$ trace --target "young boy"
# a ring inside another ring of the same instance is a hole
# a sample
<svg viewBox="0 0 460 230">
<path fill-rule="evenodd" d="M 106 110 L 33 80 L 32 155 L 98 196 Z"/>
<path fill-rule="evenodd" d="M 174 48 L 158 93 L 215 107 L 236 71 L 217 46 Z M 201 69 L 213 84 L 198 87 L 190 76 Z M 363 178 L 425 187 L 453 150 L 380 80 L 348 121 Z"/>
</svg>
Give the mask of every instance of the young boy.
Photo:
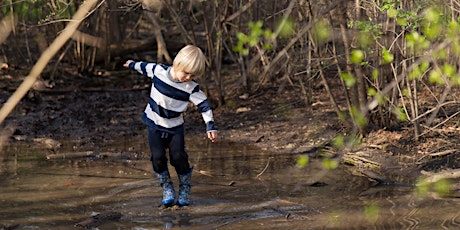
<svg viewBox="0 0 460 230">
<path fill-rule="evenodd" d="M 156 174 L 163 189 L 163 194 L 162 205 L 167 206 L 173 206 L 175 199 L 175 190 L 168 170 L 166 153 L 166 149 L 169 149 L 169 156 L 170 164 L 174 167 L 179 178 L 179 190 L 177 204 L 180 206 L 188 206 L 190 203 L 190 181 L 193 167 L 190 167 L 187 153 L 185 152 L 184 135 L 184 124 L 183 115 L 190 101 L 196 105 L 206 124 L 207 136 L 214 143 L 217 139 L 217 133 L 214 123 L 211 107 L 204 93 L 199 89 L 199 85 L 193 79 L 202 75 L 205 70 L 205 57 L 200 48 L 192 45 L 187 45 L 178 52 L 171 67 L 163 64 L 140 62 L 135 62 L 129 59 L 123 66 L 135 70 L 152 79 L 152 83 L 150 97 L 142 118 L 148 128 L 148 139 L 151 152 L 151 158 L 153 169 Z"/>
</svg>

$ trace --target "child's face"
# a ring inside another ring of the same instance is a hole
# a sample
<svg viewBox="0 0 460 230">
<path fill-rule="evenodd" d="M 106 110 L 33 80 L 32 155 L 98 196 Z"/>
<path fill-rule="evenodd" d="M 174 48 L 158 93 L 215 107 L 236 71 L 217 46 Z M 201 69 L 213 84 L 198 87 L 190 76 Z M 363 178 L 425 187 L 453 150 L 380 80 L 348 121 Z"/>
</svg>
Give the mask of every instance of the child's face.
<svg viewBox="0 0 460 230">
<path fill-rule="evenodd" d="M 181 82 L 187 82 L 192 80 L 192 79 L 196 76 L 192 74 L 187 72 L 181 71 L 175 71 L 175 80 L 177 80 Z"/>
</svg>

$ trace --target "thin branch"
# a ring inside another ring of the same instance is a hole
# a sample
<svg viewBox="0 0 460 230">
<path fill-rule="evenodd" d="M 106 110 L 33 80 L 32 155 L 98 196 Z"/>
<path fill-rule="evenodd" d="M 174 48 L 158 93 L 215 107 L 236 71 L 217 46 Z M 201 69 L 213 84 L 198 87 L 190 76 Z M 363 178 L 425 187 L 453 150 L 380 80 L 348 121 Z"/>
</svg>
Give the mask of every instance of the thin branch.
<svg viewBox="0 0 460 230">
<path fill-rule="evenodd" d="M 250 0 L 249 2 L 239 9 L 239 11 L 238 11 L 226 18 L 225 17 L 224 23 L 230 22 L 231 21 L 237 18 L 251 7 L 257 0 Z"/>
</svg>

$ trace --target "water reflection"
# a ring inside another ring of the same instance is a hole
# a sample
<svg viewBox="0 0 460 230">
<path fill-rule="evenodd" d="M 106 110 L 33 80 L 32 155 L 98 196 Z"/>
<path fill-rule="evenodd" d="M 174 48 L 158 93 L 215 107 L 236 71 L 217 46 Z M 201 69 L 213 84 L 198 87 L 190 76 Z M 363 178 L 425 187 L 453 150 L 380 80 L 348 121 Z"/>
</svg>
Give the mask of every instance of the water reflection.
<svg viewBox="0 0 460 230">
<path fill-rule="evenodd" d="M 116 153 L 104 158 L 66 158 L 46 160 L 47 150 L 19 143 L 9 146 L 2 160 L 0 182 L 0 224 L 12 225 L 20 223 L 19 229 L 39 228 L 50 229 L 66 229 L 93 214 L 113 211 L 123 213 L 122 220 L 104 224 L 98 229 L 147 229 L 170 228 L 205 229 L 348 229 L 437 229 L 441 228 L 450 229 L 459 228 L 460 216 L 458 200 L 422 198 L 415 196 L 411 187 L 393 186 L 376 186 L 365 178 L 353 176 L 342 166 L 332 172 L 324 169 L 319 161 L 312 161 L 306 168 L 300 169 L 295 166 L 297 156 L 272 153 L 239 144 L 223 142 L 212 144 L 203 139 L 194 138 L 186 140 L 191 163 L 196 166 L 192 179 L 192 204 L 190 208 L 177 210 L 163 210 L 158 208 L 161 197 L 161 190 L 151 171 L 151 166 L 148 160 L 148 145 L 142 140 L 125 140 L 109 147 L 103 147 L 98 151 Z M 70 144 L 62 146 L 61 153 L 75 151 Z M 173 179 L 177 187 L 177 180 L 172 172 Z"/>
</svg>

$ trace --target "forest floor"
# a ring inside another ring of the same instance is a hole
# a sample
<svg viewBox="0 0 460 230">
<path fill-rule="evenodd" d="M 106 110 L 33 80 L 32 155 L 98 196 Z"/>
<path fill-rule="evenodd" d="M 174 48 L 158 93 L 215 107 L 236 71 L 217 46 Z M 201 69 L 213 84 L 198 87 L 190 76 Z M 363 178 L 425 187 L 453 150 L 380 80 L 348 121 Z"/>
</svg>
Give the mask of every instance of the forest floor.
<svg viewBox="0 0 460 230">
<path fill-rule="evenodd" d="M 423 171 L 437 172 L 446 169 L 457 169 L 460 165 L 459 157 L 460 123 L 452 121 L 446 123 L 440 128 L 433 129 L 416 141 L 414 137 L 412 128 L 385 129 L 372 132 L 351 148 L 338 148 L 332 144 L 335 136 L 347 134 L 337 117 L 322 86 L 313 87 L 311 105 L 306 105 L 299 89 L 289 84 L 281 91 L 279 86 L 265 86 L 253 95 L 243 95 L 236 90 L 227 87 L 226 105 L 214 108 L 214 116 L 219 130 L 220 140 L 254 145 L 262 149 L 290 154 L 307 154 L 311 157 L 332 157 L 360 168 L 378 165 L 372 170 L 378 174 L 377 178 L 406 183 L 414 183 Z M 109 145 L 120 138 L 138 136 L 145 139 L 145 127 L 140 118 L 149 94 L 149 80 L 129 71 L 111 72 L 99 72 L 93 76 L 82 76 L 70 68 L 63 68 L 60 75 L 51 80 L 40 80 L 15 109 L 2 126 L 12 128 L 15 139 L 44 140 L 54 140 L 58 142 L 71 139 L 80 147 L 94 148 Z M 11 68 L 0 70 L 0 98 L 2 105 L 16 89 L 24 78 L 20 70 Z M 187 135 L 204 135 L 205 128 L 201 116 L 194 108 L 190 108 L 185 115 Z M 49 141 L 44 143 L 54 152 L 58 147 Z M 373 175 L 358 170 L 357 174 L 366 176 L 376 179 Z"/>
</svg>

